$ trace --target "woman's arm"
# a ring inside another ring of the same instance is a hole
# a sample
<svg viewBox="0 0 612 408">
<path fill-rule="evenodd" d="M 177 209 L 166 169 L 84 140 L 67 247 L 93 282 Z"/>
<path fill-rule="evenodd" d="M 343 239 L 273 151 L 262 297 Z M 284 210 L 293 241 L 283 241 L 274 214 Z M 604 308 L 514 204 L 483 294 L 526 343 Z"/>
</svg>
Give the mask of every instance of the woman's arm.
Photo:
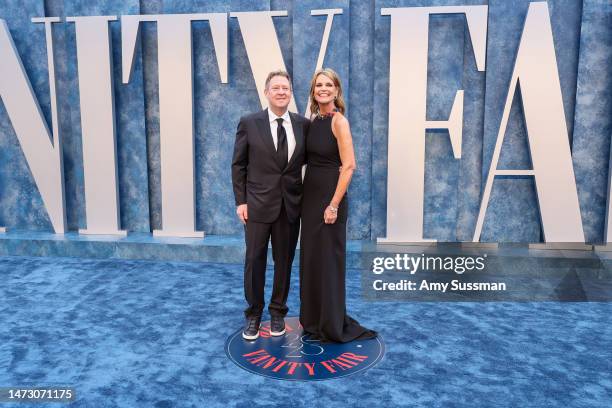
<svg viewBox="0 0 612 408">
<path fill-rule="evenodd" d="M 332 131 L 337 140 L 341 162 L 342 164 L 335 192 L 330 202 L 331 206 L 337 209 L 339 206 L 349 186 L 353 173 L 356 168 L 356 164 L 350 128 L 348 120 L 342 114 L 336 113 L 332 120 Z M 337 215 L 333 210 L 328 207 L 325 211 L 324 218 L 327 223 L 334 223 Z M 327 217 L 333 215 L 333 217 Z"/>
</svg>

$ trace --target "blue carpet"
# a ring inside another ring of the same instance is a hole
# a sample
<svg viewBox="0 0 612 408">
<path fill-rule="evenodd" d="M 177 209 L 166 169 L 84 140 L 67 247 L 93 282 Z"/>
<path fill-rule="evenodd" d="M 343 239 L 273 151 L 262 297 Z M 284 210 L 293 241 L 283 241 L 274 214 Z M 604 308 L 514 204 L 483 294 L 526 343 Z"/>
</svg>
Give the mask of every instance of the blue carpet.
<svg viewBox="0 0 612 408">
<path fill-rule="evenodd" d="M 612 303 L 405 303 L 360 301 L 360 271 L 350 270 L 347 285 L 348 311 L 364 325 L 382 332 L 388 349 L 382 362 L 367 372 L 344 378 L 314 383 L 283 382 L 253 375 L 235 366 L 224 354 L 224 340 L 243 323 L 242 269 L 241 265 L 58 258 L 0 257 L 0 368 L 0 386 L 14 386 L 59 384 L 75 386 L 78 400 L 69 406 L 102 408 L 106 407 L 303 406 L 530 407 L 612 407 Z M 289 303 L 290 315 L 298 314 L 298 271 L 294 271 Z M 4 404 L 8 406 L 67 406 L 62 404 Z"/>
</svg>

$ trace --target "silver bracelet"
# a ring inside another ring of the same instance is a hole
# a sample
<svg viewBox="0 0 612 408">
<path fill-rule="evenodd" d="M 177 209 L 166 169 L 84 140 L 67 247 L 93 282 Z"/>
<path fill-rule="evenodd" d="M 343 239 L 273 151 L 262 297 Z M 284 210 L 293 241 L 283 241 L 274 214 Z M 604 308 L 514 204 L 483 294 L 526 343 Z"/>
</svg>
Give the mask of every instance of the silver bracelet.
<svg viewBox="0 0 612 408">
<path fill-rule="evenodd" d="M 328 206 L 328 207 L 333 214 L 337 214 L 338 210 L 338 208 L 333 206 L 331 203 Z"/>
</svg>

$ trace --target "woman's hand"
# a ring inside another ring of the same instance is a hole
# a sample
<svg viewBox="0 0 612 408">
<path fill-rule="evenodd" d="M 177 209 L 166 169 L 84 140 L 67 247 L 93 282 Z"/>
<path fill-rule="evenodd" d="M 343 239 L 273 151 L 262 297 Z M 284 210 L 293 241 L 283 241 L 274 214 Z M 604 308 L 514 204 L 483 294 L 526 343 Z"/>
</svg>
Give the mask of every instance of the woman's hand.
<svg viewBox="0 0 612 408">
<path fill-rule="evenodd" d="M 337 218 L 337 213 L 338 209 L 337 208 L 332 206 L 333 205 L 328 205 L 325 210 L 324 213 L 324 220 L 325 224 L 333 224 L 336 222 Z"/>
</svg>

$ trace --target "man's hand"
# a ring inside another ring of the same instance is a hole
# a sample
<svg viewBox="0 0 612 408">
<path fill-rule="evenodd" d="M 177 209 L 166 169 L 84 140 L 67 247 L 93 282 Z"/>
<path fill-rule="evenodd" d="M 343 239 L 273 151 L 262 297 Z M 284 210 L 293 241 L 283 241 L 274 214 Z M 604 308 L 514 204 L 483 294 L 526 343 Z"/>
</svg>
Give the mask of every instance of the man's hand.
<svg viewBox="0 0 612 408">
<path fill-rule="evenodd" d="M 243 224 L 245 224 L 248 219 L 248 213 L 247 204 L 242 204 L 238 206 L 237 207 L 236 212 L 239 219 L 240 219 Z"/>
</svg>

